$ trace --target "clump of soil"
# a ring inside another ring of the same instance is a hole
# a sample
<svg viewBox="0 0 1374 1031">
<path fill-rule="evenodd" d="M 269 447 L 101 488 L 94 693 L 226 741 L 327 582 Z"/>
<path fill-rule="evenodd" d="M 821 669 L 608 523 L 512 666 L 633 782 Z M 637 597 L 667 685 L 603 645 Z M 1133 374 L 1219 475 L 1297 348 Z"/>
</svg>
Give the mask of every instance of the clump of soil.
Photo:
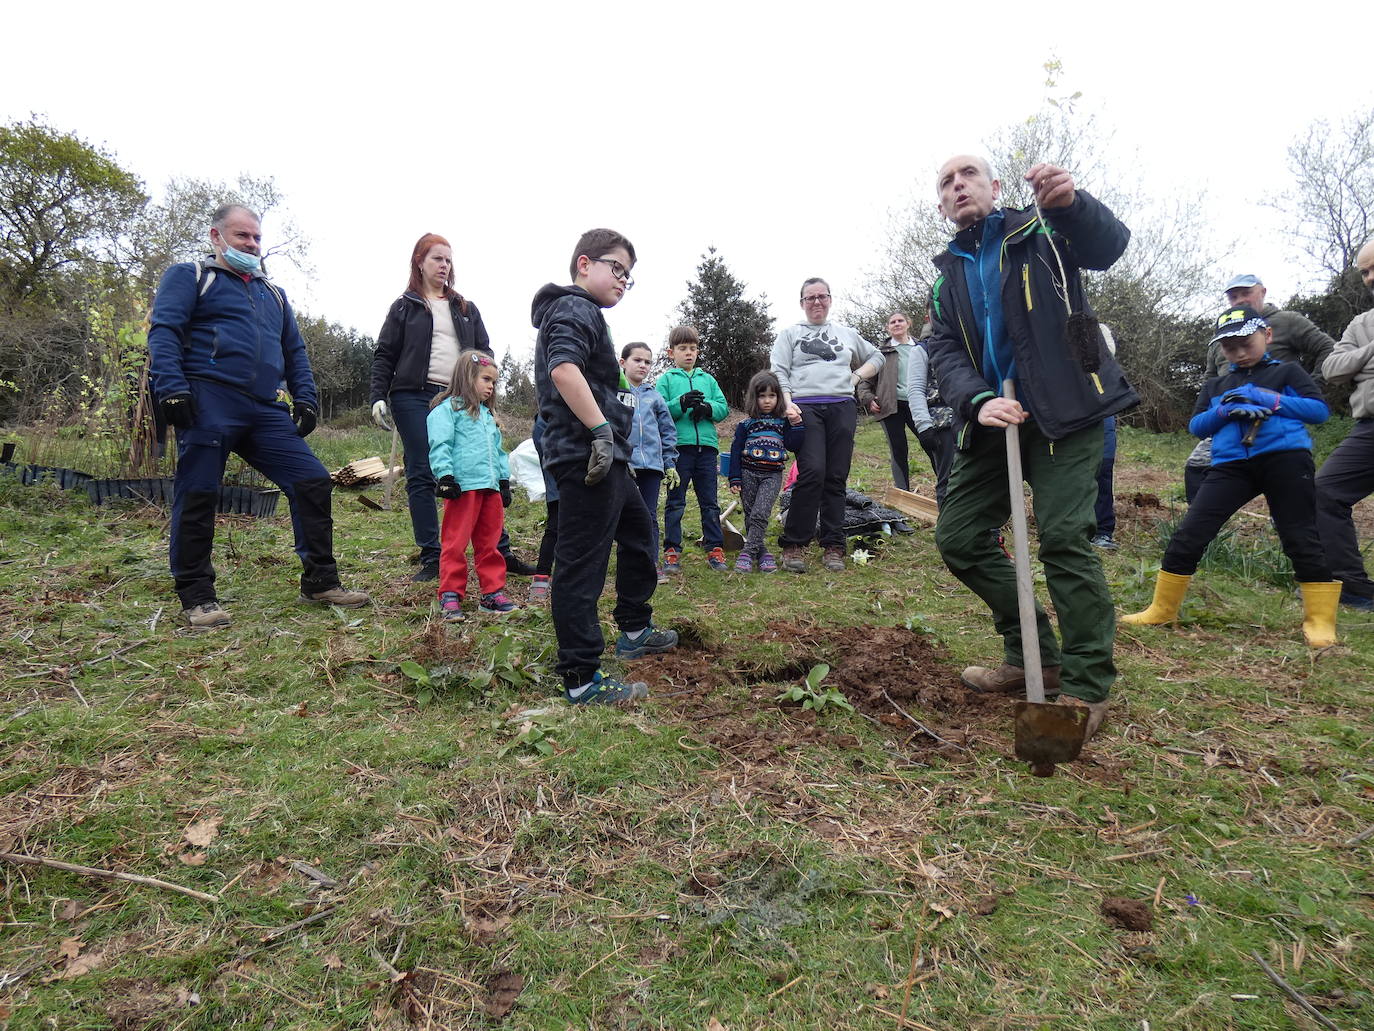
<svg viewBox="0 0 1374 1031">
<path fill-rule="evenodd" d="M 1153 914 L 1145 902 L 1118 897 L 1108 897 L 1103 900 L 1100 909 L 1102 916 L 1110 926 L 1129 931 L 1147 931 L 1153 928 Z"/>
<path fill-rule="evenodd" d="M 1148 493 L 1138 492 L 1131 496 L 1131 503 L 1137 508 L 1143 508 L 1159 509 L 1163 508 L 1160 498 L 1156 494 Z"/>
<path fill-rule="evenodd" d="M 993 914 L 997 910 L 1000 900 L 997 895 L 985 895 L 978 898 L 973 905 L 973 911 L 976 915 L 983 916 L 988 916 Z"/>
</svg>

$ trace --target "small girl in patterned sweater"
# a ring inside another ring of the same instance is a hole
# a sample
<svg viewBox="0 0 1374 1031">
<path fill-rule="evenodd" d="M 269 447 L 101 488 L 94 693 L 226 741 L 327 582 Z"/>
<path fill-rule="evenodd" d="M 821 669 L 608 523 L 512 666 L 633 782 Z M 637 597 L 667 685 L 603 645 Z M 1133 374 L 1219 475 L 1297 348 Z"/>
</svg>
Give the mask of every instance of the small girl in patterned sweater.
<svg viewBox="0 0 1374 1031">
<path fill-rule="evenodd" d="M 783 416 L 782 391 L 777 376 L 768 370 L 753 375 L 746 392 L 745 410 L 748 417 L 737 425 L 731 449 L 729 484 L 731 492 L 740 495 L 746 521 L 746 542 L 735 563 L 735 571 L 772 573 L 778 570 L 774 556 L 764 550 L 766 528 L 775 502 L 780 492 L 787 451 L 797 452 L 802 443 L 804 431 L 800 416 L 790 420 Z"/>
</svg>

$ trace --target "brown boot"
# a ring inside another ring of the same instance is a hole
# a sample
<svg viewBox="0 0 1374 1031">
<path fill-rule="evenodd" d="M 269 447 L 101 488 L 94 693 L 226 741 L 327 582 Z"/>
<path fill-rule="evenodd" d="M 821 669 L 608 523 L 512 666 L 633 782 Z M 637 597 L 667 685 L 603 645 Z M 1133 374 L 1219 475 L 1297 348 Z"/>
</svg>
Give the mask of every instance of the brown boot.
<svg viewBox="0 0 1374 1031">
<path fill-rule="evenodd" d="M 998 694 L 1024 694 L 1026 689 L 1025 672 L 1023 668 L 1004 663 L 995 670 L 977 666 L 966 667 L 961 676 L 961 681 L 966 688 L 979 693 Z M 1041 667 L 1046 699 L 1056 698 L 1060 692 L 1060 666 L 1055 666 Z"/>
<path fill-rule="evenodd" d="M 1088 716 L 1085 729 L 1084 743 L 1090 741 L 1096 734 L 1102 725 L 1108 713 L 1110 703 L 1107 699 L 1097 702 L 1088 702 L 1067 694 L 1059 694 L 1057 704 L 1088 709 Z"/>
<path fill-rule="evenodd" d="M 844 549 L 837 546 L 830 546 L 823 549 L 822 565 L 828 572 L 842 572 L 846 567 Z"/>
<path fill-rule="evenodd" d="M 355 608 L 365 606 L 370 603 L 370 597 L 364 592 L 348 590 L 340 584 L 324 590 L 307 593 L 303 591 L 300 596 L 301 601 L 310 603 L 348 608 Z"/>
<path fill-rule="evenodd" d="M 807 568 L 802 548 L 798 546 L 785 546 L 782 553 L 781 568 L 787 571 L 799 573 L 805 573 Z"/>
</svg>

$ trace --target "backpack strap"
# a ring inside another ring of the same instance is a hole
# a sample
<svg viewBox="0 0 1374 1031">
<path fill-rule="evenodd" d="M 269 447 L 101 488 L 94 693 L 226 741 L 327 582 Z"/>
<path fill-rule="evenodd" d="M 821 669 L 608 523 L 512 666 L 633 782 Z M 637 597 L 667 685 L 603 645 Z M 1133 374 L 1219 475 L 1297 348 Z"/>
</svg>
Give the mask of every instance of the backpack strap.
<svg viewBox="0 0 1374 1031">
<path fill-rule="evenodd" d="M 192 263 L 196 270 L 196 279 L 197 285 L 196 296 L 197 302 L 203 298 L 213 284 L 218 274 L 218 269 L 213 263 L 199 260 Z M 287 310 L 284 295 L 277 286 L 265 277 L 258 277 L 273 296 L 283 313 Z"/>
</svg>

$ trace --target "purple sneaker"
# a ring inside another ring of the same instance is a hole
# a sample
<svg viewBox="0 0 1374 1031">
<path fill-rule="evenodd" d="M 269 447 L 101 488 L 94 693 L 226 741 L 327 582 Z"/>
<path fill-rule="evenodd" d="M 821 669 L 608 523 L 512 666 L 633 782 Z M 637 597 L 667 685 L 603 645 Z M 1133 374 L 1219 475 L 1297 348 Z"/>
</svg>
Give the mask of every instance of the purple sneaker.
<svg viewBox="0 0 1374 1031">
<path fill-rule="evenodd" d="M 503 615 L 516 610 L 518 606 L 502 591 L 483 594 L 480 599 L 479 608 L 481 612 Z"/>
<path fill-rule="evenodd" d="M 771 553 L 764 552 L 759 559 L 758 567 L 758 571 L 762 573 L 774 573 L 778 569 L 775 558 Z"/>
<path fill-rule="evenodd" d="M 439 601 L 441 618 L 447 622 L 461 622 L 464 618 L 461 606 L 462 596 L 455 592 L 445 592 L 440 595 Z"/>
<path fill-rule="evenodd" d="M 738 555 L 734 565 L 734 571 L 738 573 L 749 573 L 753 571 L 754 567 L 752 559 L 746 552 L 742 551 Z"/>
</svg>

